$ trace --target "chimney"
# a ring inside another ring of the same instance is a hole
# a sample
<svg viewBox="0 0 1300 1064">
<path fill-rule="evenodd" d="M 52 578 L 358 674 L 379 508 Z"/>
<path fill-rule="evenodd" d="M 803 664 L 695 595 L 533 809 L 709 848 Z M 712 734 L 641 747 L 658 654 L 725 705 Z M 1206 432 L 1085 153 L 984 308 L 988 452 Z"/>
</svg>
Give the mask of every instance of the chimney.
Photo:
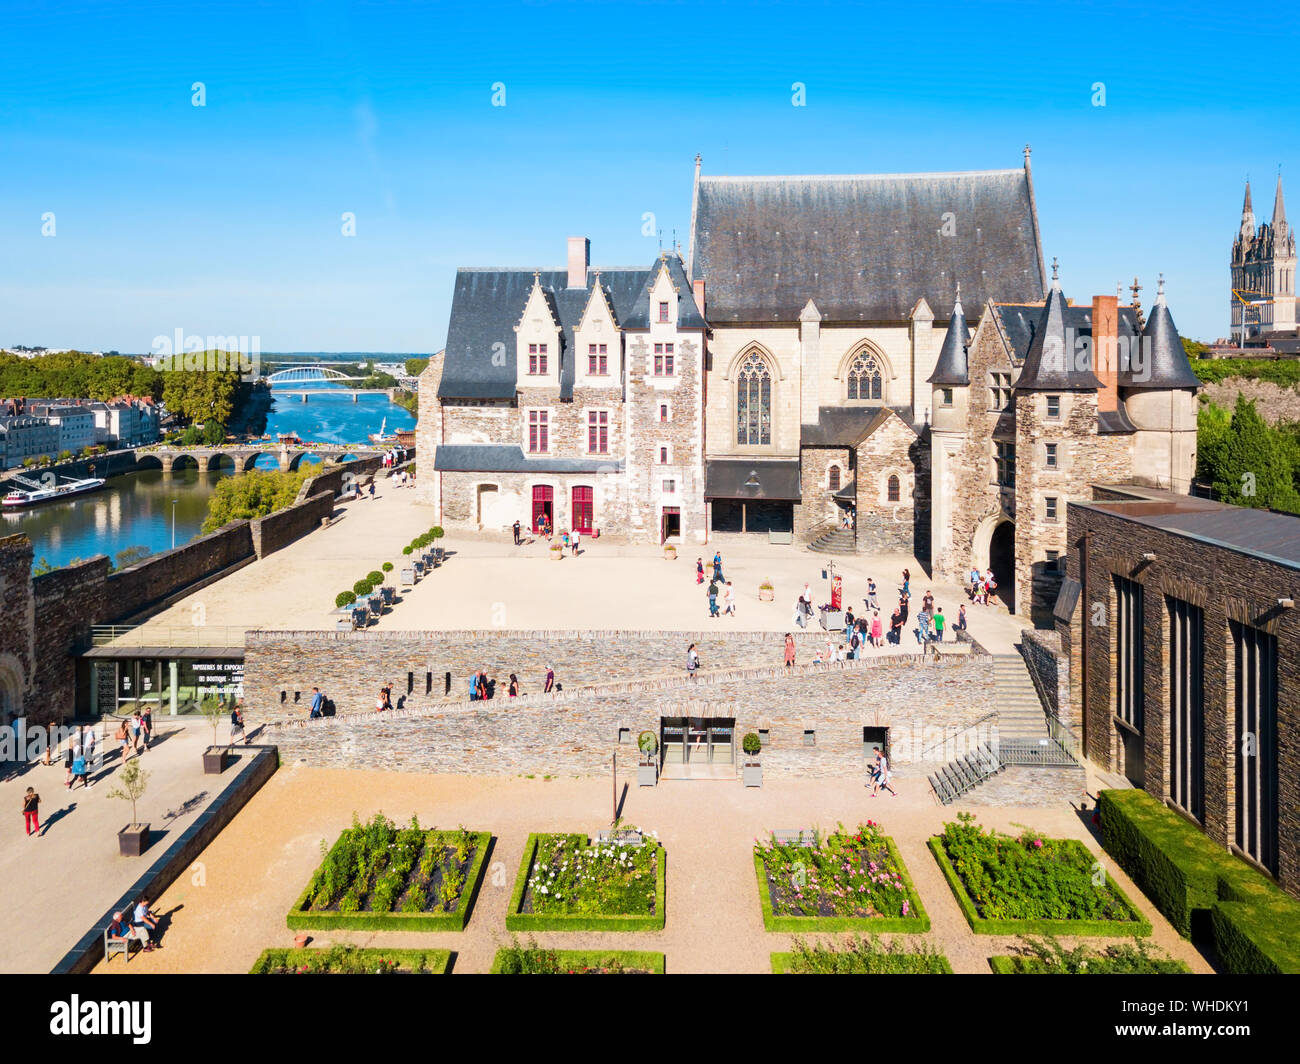
<svg viewBox="0 0 1300 1064">
<path fill-rule="evenodd" d="M 587 272 L 589 264 L 589 239 L 584 237 L 569 237 L 568 242 L 568 288 L 585 288 L 587 284 Z"/>
<path fill-rule="evenodd" d="M 706 317 L 705 310 L 705 282 L 702 278 L 692 281 L 692 287 L 695 301 L 699 312 L 702 317 Z"/>
<path fill-rule="evenodd" d="M 1098 411 L 1116 411 L 1118 406 L 1118 299 L 1114 296 L 1095 295 L 1092 304 L 1092 333 L 1095 374 L 1102 383 L 1102 388 L 1098 392 Z"/>
</svg>

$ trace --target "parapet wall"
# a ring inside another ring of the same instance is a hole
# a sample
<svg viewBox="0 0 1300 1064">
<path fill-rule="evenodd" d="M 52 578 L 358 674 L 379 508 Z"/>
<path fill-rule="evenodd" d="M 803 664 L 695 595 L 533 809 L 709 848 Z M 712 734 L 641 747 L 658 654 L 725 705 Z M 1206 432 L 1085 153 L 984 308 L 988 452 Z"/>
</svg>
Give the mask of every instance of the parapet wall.
<svg viewBox="0 0 1300 1064">
<path fill-rule="evenodd" d="M 250 522 L 250 530 L 253 551 L 259 559 L 284 547 L 319 527 L 322 521 L 334 512 L 334 496 L 331 492 L 323 490 L 304 501 Z"/>
<path fill-rule="evenodd" d="M 254 556 L 253 541 L 248 521 L 235 521 L 214 532 L 108 576 L 107 616 L 97 623 L 105 623 L 132 616 L 165 599 L 176 592 Z"/>
</svg>

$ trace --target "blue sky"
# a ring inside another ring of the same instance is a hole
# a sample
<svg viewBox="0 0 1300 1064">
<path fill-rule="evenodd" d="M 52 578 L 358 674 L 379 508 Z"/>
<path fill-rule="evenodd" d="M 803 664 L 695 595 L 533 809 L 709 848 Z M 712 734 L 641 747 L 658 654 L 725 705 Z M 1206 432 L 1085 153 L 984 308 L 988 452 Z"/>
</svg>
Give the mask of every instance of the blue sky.
<svg viewBox="0 0 1300 1064">
<path fill-rule="evenodd" d="M 1045 257 L 1060 257 L 1064 290 L 1078 301 L 1141 277 L 1148 305 L 1160 270 L 1181 332 L 1204 340 L 1227 333 L 1227 260 L 1248 172 L 1260 221 L 1268 218 L 1279 164 L 1300 223 L 1296 11 L 1165 5 L 992 3 L 855 5 L 804 3 L 244 4 L 132 3 L 21 4 L 0 8 L 5 83 L 0 106 L 0 342 L 146 351 L 158 334 L 258 335 L 263 350 L 435 350 L 443 343 L 456 265 L 562 265 L 567 235 L 589 235 L 597 264 L 649 263 L 659 240 L 641 235 L 643 213 L 653 212 L 666 240 L 687 240 L 694 154 L 710 174 L 903 172 L 1017 167 L 1029 142 Z M 792 83 L 805 83 L 807 106 L 791 106 Z M 356 237 L 341 235 L 343 211 L 355 213 Z M 204 82 L 207 106 L 191 106 L 193 83 Z M 492 107 L 493 84 L 504 83 L 506 107 Z M 41 236 L 45 212 L 54 212 L 55 236 Z M 1105 83 L 1105 107 L 1093 106 L 1095 82 Z"/>
</svg>

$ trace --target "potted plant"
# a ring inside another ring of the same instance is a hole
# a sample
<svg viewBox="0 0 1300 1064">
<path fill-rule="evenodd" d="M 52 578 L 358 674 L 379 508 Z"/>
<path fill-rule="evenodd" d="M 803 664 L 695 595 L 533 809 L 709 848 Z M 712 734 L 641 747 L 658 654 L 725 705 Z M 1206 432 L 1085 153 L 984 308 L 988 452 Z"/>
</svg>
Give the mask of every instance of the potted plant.
<svg viewBox="0 0 1300 1064">
<path fill-rule="evenodd" d="M 551 544 L 549 549 L 552 560 L 560 561 L 563 556 L 563 546 L 557 541 Z"/>
<path fill-rule="evenodd" d="M 757 756 L 761 749 L 761 740 L 755 732 L 748 732 L 742 738 L 742 750 L 746 756 L 742 768 L 743 783 L 745 787 L 762 787 L 762 768 Z"/>
<path fill-rule="evenodd" d="M 666 560 L 675 560 L 677 555 L 677 547 L 673 544 L 664 544 L 664 555 Z"/>
<path fill-rule="evenodd" d="M 335 601 L 337 609 L 342 609 L 353 604 L 356 600 L 356 594 L 352 591 L 348 590 L 339 593 L 336 597 Z"/>
<path fill-rule="evenodd" d="M 226 713 L 226 706 L 223 700 L 216 696 L 204 697 L 200 704 L 200 711 L 213 729 L 213 742 L 203 754 L 204 774 L 221 774 L 231 761 L 229 747 L 218 745 L 218 731 L 220 724 Z"/>
<path fill-rule="evenodd" d="M 132 822 L 118 832 L 120 856 L 139 856 L 148 848 L 150 824 L 138 822 L 137 803 L 147 790 L 148 774 L 142 769 L 138 758 L 127 763 L 118 774 L 117 785 L 108 792 L 108 797 L 130 801 L 132 805 Z"/>
<path fill-rule="evenodd" d="M 769 602 L 774 600 L 774 586 L 771 581 L 766 579 L 759 585 L 758 596 L 760 602 Z"/>
<path fill-rule="evenodd" d="M 647 730 L 640 733 L 638 737 L 638 747 L 640 754 L 638 766 L 638 786 L 654 786 L 657 782 L 657 761 L 655 756 L 657 751 L 657 736 L 651 731 Z"/>
</svg>

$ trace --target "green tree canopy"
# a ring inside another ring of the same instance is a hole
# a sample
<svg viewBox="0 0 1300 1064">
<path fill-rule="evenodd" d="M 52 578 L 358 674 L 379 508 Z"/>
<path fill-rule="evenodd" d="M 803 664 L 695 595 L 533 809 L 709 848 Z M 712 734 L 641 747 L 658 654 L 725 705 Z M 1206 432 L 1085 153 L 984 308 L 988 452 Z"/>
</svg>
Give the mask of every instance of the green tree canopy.
<svg viewBox="0 0 1300 1064">
<path fill-rule="evenodd" d="M 1286 453 L 1277 433 L 1258 413 L 1253 402 L 1239 395 L 1213 477 L 1214 494 L 1217 499 L 1229 504 L 1300 512 L 1300 499 L 1297 495 Z"/>
<path fill-rule="evenodd" d="M 209 501 L 209 513 L 202 526 L 202 532 L 210 533 L 235 520 L 251 520 L 285 508 L 293 504 L 304 481 L 320 471 L 315 467 L 305 467 L 296 472 L 267 471 L 255 470 L 219 480 Z"/>
</svg>

